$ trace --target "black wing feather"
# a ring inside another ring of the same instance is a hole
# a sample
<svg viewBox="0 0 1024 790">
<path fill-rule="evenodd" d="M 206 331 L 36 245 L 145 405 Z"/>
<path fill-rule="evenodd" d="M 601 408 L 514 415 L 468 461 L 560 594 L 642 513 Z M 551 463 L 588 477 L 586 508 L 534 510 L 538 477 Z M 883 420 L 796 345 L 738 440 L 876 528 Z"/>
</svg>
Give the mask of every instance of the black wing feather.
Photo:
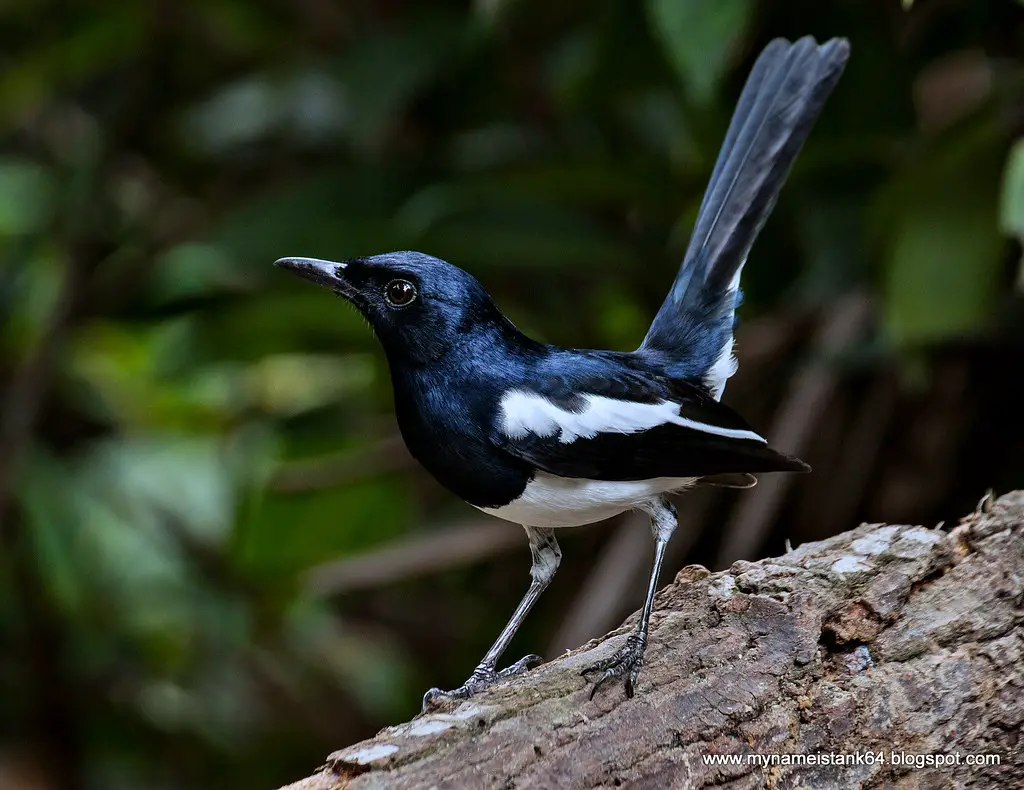
<svg viewBox="0 0 1024 790">
<path fill-rule="evenodd" d="M 562 477 L 625 481 L 667 477 L 688 477 L 780 471 L 808 471 L 809 467 L 800 460 L 773 450 L 761 441 L 726 437 L 675 424 L 665 424 L 632 433 L 602 433 L 592 438 L 577 438 L 571 442 L 562 442 L 558 435 L 509 437 L 496 426 L 492 432 L 492 442 L 507 453 L 539 469 Z M 653 404 L 667 399 L 680 404 L 680 415 L 704 424 L 734 430 L 752 431 L 743 418 L 690 383 L 680 380 L 648 378 L 625 373 L 621 376 L 594 378 L 588 381 L 544 379 L 530 389 L 564 409 L 573 410 L 582 407 L 586 394 L 611 397 L 610 392 L 629 394 L 619 399 Z"/>
</svg>

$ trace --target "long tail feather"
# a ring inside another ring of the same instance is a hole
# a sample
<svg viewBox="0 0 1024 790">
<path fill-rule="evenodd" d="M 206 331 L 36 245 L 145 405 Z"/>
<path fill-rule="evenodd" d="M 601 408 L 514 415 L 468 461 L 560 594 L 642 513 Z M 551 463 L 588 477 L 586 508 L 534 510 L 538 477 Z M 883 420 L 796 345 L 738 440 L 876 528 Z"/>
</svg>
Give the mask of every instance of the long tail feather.
<svg viewBox="0 0 1024 790">
<path fill-rule="evenodd" d="M 778 38 L 766 47 L 755 64 L 740 97 L 716 163 L 679 273 L 639 350 L 663 355 L 675 375 L 700 382 L 716 397 L 720 397 L 728 377 L 736 370 L 732 354 L 734 313 L 739 297 L 739 277 L 752 245 L 775 204 L 788 173 L 813 124 L 842 73 L 849 55 L 849 43 L 844 39 L 833 39 L 820 46 L 809 36 L 792 43 Z"/>
</svg>

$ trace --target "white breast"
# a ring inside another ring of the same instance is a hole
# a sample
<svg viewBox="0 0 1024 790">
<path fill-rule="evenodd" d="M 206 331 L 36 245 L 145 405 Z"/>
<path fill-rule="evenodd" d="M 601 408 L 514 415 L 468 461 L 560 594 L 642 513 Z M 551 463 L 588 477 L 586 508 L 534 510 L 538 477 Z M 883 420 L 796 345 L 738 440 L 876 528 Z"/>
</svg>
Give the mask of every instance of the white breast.
<svg viewBox="0 0 1024 790">
<path fill-rule="evenodd" d="M 483 512 L 526 526 L 551 528 L 579 526 L 608 518 L 633 508 L 663 493 L 685 489 L 694 483 L 695 478 L 659 478 L 637 481 L 606 481 L 564 478 L 538 471 L 519 497 L 507 505 L 497 508 L 480 508 Z"/>
</svg>

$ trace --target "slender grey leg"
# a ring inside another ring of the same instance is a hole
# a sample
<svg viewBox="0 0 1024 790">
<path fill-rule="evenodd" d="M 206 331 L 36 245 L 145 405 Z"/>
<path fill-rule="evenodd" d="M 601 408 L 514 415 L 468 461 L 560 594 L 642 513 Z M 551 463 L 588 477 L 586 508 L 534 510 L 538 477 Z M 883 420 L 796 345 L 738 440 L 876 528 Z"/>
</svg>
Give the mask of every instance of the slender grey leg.
<svg viewBox="0 0 1024 790">
<path fill-rule="evenodd" d="M 658 585 L 658 581 L 667 545 L 677 526 L 677 514 L 671 503 L 664 497 L 646 504 L 642 509 L 651 516 L 651 528 L 655 543 L 654 560 L 642 613 L 636 628 L 627 638 L 625 645 L 612 656 L 587 667 L 581 674 L 585 677 L 588 673 L 602 671 L 602 675 L 593 686 L 590 695 L 591 700 L 603 683 L 611 679 L 625 676 L 624 683 L 627 697 L 633 697 L 635 684 L 642 664 L 647 642 L 650 618 Z"/>
<path fill-rule="evenodd" d="M 508 623 L 465 683 L 459 688 L 449 691 L 432 688 L 423 696 L 423 708 L 424 712 L 442 698 L 464 699 L 484 689 L 498 681 L 524 672 L 533 664 L 543 661 L 539 655 L 531 654 L 500 671 L 495 670 L 497 662 L 543 591 L 548 587 L 556 572 L 562 556 L 552 529 L 525 527 L 530 544 L 532 558 L 530 586 Z"/>
</svg>

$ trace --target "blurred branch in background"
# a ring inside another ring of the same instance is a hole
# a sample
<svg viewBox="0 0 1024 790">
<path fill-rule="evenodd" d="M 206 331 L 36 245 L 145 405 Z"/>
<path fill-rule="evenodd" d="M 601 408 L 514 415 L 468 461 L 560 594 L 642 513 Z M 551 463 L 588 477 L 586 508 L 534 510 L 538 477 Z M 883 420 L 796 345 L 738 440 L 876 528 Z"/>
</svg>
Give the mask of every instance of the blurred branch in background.
<svg viewBox="0 0 1024 790">
<path fill-rule="evenodd" d="M 849 528 L 856 520 L 933 523 L 968 511 L 986 489 L 1023 488 L 1024 315 L 1018 291 L 1024 219 L 1024 24 L 1017 3 L 838 4 L 598 0 L 594 3 L 262 3 L 216 0 L 130 4 L 101 0 L 50 13 L 37 3 L 15 0 L 0 11 L 8 42 L 0 75 L 0 541 L 0 770 L 21 771 L 41 788 L 268 787 L 302 773 L 328 750 L 412 714 L 425 687 L 459 682 L 523 593 L 526 544 L 518 527 L 486 521 L 446 495 L 411 459 L 396 433 L 386 366 L 368 329 L 344 304 L 278 275 L 269 264 L 283 254 L 340 258 L 412 247 L 445 257 L 475 273 L 524 332 L 562 345 L 634 349 L 673 277 L 741 81 L 758 50 L 775 35 L 850 36 L 854 57 L 750 258 L 739 332 L 740 369 L 725 398 L 783 449 L 805 449 L 814 474 L 741 492 L 699 491 L 679 500 L 683 523 L 664 569 L 761 555 Z M 551 644 L 551 655 L 607 629 L 637 606 L 650 551 L 648 533 L 627 519 L 567 535 L 561 573 L 520 636 L 524 653 Z"/>
<path fill-rule="evenodd" d="M 380 440 L 369 447 L 354 453 L 340 455 L 325 459 L 304 460 L 284 465 L 277 469 L 269 484 L 274 490 L 284 492 L 300 492 L 356 483 L 383 474 L 408 470 L 415 462 L 406 448 L 401 436 L 396 434 Z"/>
<path fill-rule="evenodd" d="M 482 519 L 448 527 L 435 527 L 427 534 L 415 534 L 407 538 L 395 541 L 379 550 L 358 554 L 349 558 L 313 568 L 307 575 L 307 589 L 312 596 L 321 597 L 377 588 L 419 577 L 464 567 L 523 546 L 523 536 L 519 527 L 494 519 Z"/>
</svg>

